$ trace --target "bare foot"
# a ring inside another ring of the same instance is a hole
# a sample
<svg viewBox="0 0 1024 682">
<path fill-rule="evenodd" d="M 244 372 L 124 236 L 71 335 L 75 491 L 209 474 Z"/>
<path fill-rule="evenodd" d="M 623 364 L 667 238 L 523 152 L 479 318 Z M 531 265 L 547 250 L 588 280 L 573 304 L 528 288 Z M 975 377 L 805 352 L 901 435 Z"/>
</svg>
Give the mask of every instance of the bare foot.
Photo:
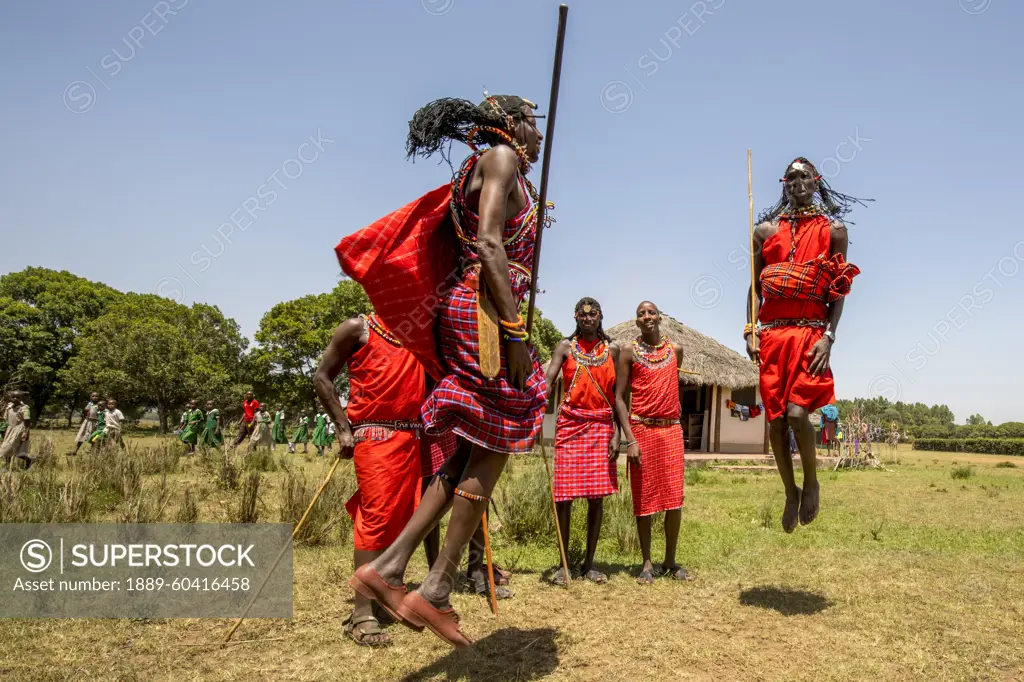
<svg viewBox="0 0 1024 682">
<path fill-rule="evenodd" d="M 801 498 L 799 514 L 801 524 L 805 525 L 809 524 L 815 520 L 819 511 L 819 484 L 816 482 L 812 484 L 805 484 L 805 488 Z"/>
<path fill-rule="evenodd" d="M 782 524 L 783 528 L 786 533 L 793 533 L 798 524 L 800 507 L 803 496 L 800 488 L 796 488 L 795 497 L 790 497 L 787 493 L 787 497 L 782 518 Z"/>
</svg>

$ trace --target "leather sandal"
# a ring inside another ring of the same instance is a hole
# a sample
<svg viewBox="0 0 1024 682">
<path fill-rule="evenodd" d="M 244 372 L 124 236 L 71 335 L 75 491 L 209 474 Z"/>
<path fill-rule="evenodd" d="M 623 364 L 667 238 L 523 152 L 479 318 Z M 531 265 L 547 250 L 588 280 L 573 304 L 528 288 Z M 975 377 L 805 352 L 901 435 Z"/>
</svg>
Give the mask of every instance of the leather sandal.
<svg viewBox="0 0 1024 682">
<path fill-rule="evenodd" d="M 470 646 L 473 642 L 461 632 L 458 617 L 452 607 L 441 609 L 436 608 L 417 592 L 413 591 L 408 593 L 399 608 L 399 616 L 414 625 L 428 628 L 438 637 L 456 648 L 462 648 Z"/>
<path fill-rule="evenodd" d="M 418 632 L 423 631 L 423 626 L 411 623 L 402 617 L 398 612 L 407 594 L 407 590 L 404 584 L 397 586 L 388 584 L 369 564 L 365 564 L 357 569 L 349 582 L 350 586 L 366 598 L 376 601 L 380 606 L 399 622 L 408 627 Z"/>
</svg>

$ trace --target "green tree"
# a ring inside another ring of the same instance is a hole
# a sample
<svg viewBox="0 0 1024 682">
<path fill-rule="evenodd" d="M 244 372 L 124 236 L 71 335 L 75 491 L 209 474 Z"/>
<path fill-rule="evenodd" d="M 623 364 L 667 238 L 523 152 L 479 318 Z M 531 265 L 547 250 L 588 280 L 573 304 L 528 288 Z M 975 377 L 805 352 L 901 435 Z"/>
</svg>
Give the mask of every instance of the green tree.
<svg viewBox="0 0 1024 682">
<path fill-rule="evenodd" d="M 26 390 L 33 415 L 41 415 L 45 407 L 57 394 L 58 376 L 78 351 L 84 329 L 122 296 L 119 292 L 103 284 L 90 281 L 68 272 L 30 266 L 22 271 L 0 276 L 0 385 L 17 376 L 22 388 Z M 61 391 L 62 401 L 73 406 L 79 396 Z M 68 404 L 58 406 L 67 409 Z"/>
<path fill-rule="evenodd" d="M 545 364 L 550 358 L 557 343 L 562 339 L 563 335 L 551 321 L 543 317 L 542 311 L 536 307 L 531 340 L 541 365 Z M 528 309 L 526 301 L 520 307 L 520 313 L 526 321 Z"/>
<path fill-rule="evenodd" d="M 986 425 L 986 420 L 982 415 L 978 414 L 974 414 L 967 418 L 966 423 L 968 425 L 974 426 L 975 425 Z"/>
<path fill-rule="evenodd" d="M 210 399 L 220 404 L 238 392 L 237 382 L 242 360 L 241 355 L 247 344 L 234 321 L 224 317 L 216 307 L 198 303 L 191 308 L 154 295 L 129 293 L 89 326 L 81 341 L 81 350 L 61 375 L 63 383 L 79 390 L 98 390 L 105 394 L 112 394 L 125 404 L 157 407 L 161 430 L 166 430 L 170 413 L 193 398 L 202 401 Z"/>
<path fill-rule="evenodd" d="M 255 339 L 257 344 L 247 358 L 247 374 L 259 394 L 269 400 L 282 403 L 293 409 L 307 410 L 314 407 L 316 400 L 312 380 L 321 355 L 326 348 L 337 325 L 351 317 L 372 312 L 372 306 L 362 287 L 352 280 L 342 280 L 331 292 L 307 296 L 277 304 L 262 317 Z M 343 376 L 338 383 L 338 391 L 343 392 L 347 387 L 347 378 Z"/>
</svg>

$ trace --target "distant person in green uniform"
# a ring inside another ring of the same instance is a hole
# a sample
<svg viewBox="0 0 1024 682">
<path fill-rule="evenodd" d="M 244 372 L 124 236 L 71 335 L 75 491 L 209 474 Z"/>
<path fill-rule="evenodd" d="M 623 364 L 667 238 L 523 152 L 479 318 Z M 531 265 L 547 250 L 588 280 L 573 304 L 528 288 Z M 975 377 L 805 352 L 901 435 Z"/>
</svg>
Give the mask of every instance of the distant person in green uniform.
<svg viewBox="0 0 1024 682">
<path fill-rule="evenodd" d="M 214 408 L 212 401 L 207 401 L 206 404 L 205 426 L 198 440 L 198 446 L 206 448 L 216 448 L 222 446 L 223 442 L 222 425 L 220 413 L 219 409 Z"/>
<path fill-rule="evenodd" d="M 296 453 L 296 444 L 303 443 L 303 453 L 308 453 L 309 429 L 310 420 L 308 416 L 304 415 L 299 418 L 298 427 L 289 444 L 289 453 Z"/>
<path fill-rule="evenodd" d="M 182 413 L 177 428 L 173 432 L 174 437 L 180 439 L 181 435 L 185 430 L 189 412 L 187 407 Z"/>
<path fill-rule="evenodd" d="M 318 413 L 316 416 L 316 424 L 313 432 L 312 439 L 314 445 L 317 449 L 317 453 L 320 458 L 324 455 L 324 449 L 330 446 L 330 441 L 327 429 L 327 425 L 328 417 L 326 413 Z"/>
<path fill-rule="evenodd" d="M 122 450 L 127 450 L 122 438 L 122 424 L 124 420 L 124 415 L 118 408 L 118 401 L 112 397 L 107 400 L 107 409 L 103 412 L 101 421 L 102 429 L 94 433 L 89 442 L 95 445 L 111 442 L 116 442 Z"/>
<path fill-rule="evenodd" d="M 183 430 L 178 437 L 180 441 L 188 446 L 188 453 L 194 453 L 196 448 L 200 433 L 203 427 L 204 415 L 202 411 L 197 406 L 197 401 L 193 399 L 189 404 L 189 408 L 184 415 L 185 419 L 185 425 Z"/>
<path fill-rule="evenodd" d="M 272 434 L 272 438 L 274 445 L 281 444 L 287 444 L 288 440 L 284 425 L 285 417 L 285 413 L 283 409 L 279 407 L 275 412 L 273 421 Z"/>
<path fill-rule="evenodd" d="M 95 450 L 97 446 L 102 440 L 105 427 L 105 414 L 107 401 L 102 399 L 98 401 L 97 410 L 97 422 L 95 428 L 87 439 L 90 444 L 90 451 Z"/>
</svg>

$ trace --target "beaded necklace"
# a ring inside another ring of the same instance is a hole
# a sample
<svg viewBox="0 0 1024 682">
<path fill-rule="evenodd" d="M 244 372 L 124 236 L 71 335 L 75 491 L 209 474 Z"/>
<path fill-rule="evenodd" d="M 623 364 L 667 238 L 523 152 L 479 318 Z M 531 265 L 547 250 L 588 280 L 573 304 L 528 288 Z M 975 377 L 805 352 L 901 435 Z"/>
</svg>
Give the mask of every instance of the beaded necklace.
<svg viewBox="0 0 1024 682">
<path fill-rule="evenodd" d="M 387 342 L 396 347 L 402 347 L 401 341 L 394 336 L 391 332 L 384 327 L 375 314 L 361 316 L 369 327 L 370 327 Z"/>
<path fill-rule="evenodd" d="M 609 346 L 603 339 L 598 341 L 597 345 L 589 353 L 580 346 L 578 337 L 573 336 L 570 347 L 571 353 L 577 364 L 592 367 L 596 367 L 604 364 L 608 359 L 610 352 Z"/>
<path fill-rule="evenodd" d="M 789 213 L 783 213 L 779 217 L 785 219 L 790 223 L 791 241 L 791 248 L 788 260 L 793 263 L 799 239 L 799 223 L 800 219 L 814 217 L 822 214 L 820 207 L 817 204 L 805 207 L 792 207 Z"/>
<path fill-rule="evenodd" d="M 674 349 L 667 337 L 663 335 L 660 342 L 655 346 L 651 346 L 644 342 L 640 336 L 636 337 L 633 342 L 634 360 L 635 361 L 650 369 L 657 369 L 665 366 L 674 360 Z"/>
</svg>

